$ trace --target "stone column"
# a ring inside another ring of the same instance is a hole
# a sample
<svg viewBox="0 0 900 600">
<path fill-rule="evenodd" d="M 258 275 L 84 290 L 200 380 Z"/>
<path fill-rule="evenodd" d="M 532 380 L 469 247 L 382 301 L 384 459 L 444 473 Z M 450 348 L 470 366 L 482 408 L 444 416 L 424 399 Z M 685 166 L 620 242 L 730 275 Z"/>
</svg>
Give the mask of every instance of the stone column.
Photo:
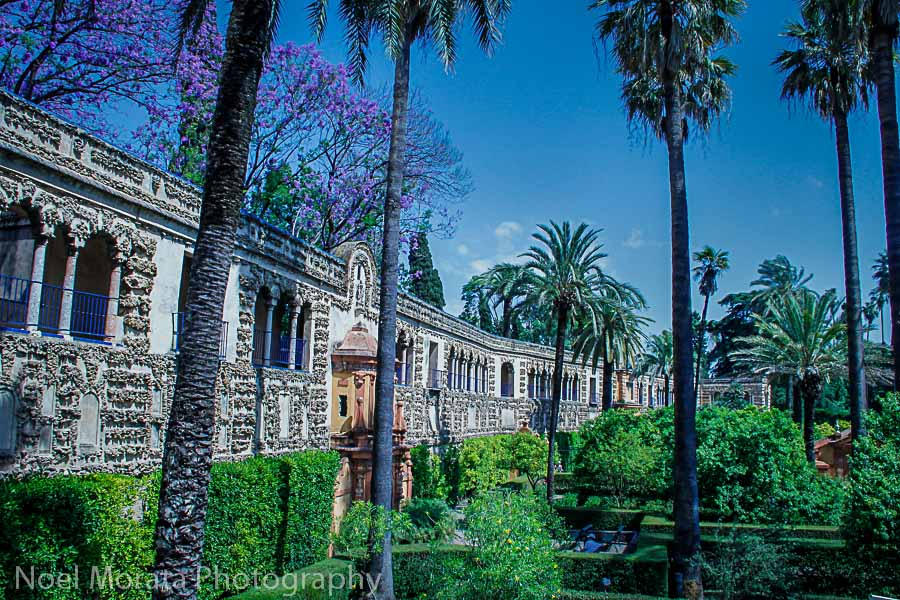
<svg viewBox="0 0 900 600">
<path fill-rule="evenodd" d="M 266 325 L 265 336 L 264 334 L 265 341 L 263 357 L 263 363 L 266 367 L 271 366 L 271 354 L 273 331 L 273 327 L 274 311 L 277 301 L 275 297 L 269 297 L 267 300 Z"/>
<path fill-rule="evenodd" d="M 297 329 L 299 318 L 299 314 L 300 308 L 295 303 L 292 307 L 290 326 L 289 351 L 289 362 L 288 369 L 296 369 L 295 365 L 297 357 L 296 355 L 297 337 Z"/>
<path fill-rule="evenodd" d="M 108 292 L 107 309 L 105 323 L 105 334 L 106 338 L 111 339 L 115 338 L 117 332 L 119 299 L 122 267 L 124 261 L 121 256 L 115 255 L 113 259 Z"/>
<path fill-rule="evenodd" d="M 34 333 L 38 331 L 40 316 L 40 308 L 42 292 L 42 283 L 45 265 L 47 247 L 49 240 L 46 236 L 38 236 L 35 239 L 28 304 L 28 310 L 26 319 L 28 331 Z"/>
<path fill-rule="evenodd" d="M 73 244 L 67 245 L 67 256 L 65 269 L 65 273 L 62 285 L 63 289 L 61 298 L 58 333 L 65 337 L 70 337 L 71 321 L 76 268 L 78 255 L 80 248 Z"/>
</svg>

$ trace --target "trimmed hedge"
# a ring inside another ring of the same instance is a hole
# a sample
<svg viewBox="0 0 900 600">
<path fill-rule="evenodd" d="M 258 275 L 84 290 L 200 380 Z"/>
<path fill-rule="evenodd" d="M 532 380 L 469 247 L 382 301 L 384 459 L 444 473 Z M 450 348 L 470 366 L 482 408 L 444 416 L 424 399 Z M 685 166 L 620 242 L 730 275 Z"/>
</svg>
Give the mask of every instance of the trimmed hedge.
<svg viewBox="0 0 900 600">
<path fill-rule="evenodd" d="M 299 600 L 346 600 L 350 598 L 352 589 L 348 583 L 351 578 L 355 584 L 360 581 L 351 561 L 332 559 L 326 559 L 294 572 L 289 573 L 271 582 L 263 582 L 260 586 L 233 597 L 233 600 L 282 600 L 287 598 Z M 331 583 L 331 593 L 328 592 Z"/>
<path fill-rule="evenodd" d="M 610 584 L 608 590 L 615 593 L 638 594 L 653 596 L 668 596 L 668 560 L 666 546 L 647 546 L 630 555 L 601 554 L 592 554 L 576 552 L 560 552 L 559 563 L 563 578 L 563 588 L 567 590 L 575 590 L 592 592 L 605 590 L 603 579 L 608 579 Z"/>
<path fill-rule="evenodd" d="M 701 537 L 715 537 L 719 532 L 734 529 L 747 533 L 757 533 L 769 531 L 776 529 L 782 530 L 792 538 L 842 540 L 841 532 L 838 527 L 813 525 L 792 525 L 781 527 L 762 524 L 700 522 Z M 670 533 L 674 528 L 674 522 L 654 515 L 649 515 L 642 520 L 642 530 L 655 533 Z"/>
<path fill-rule="evenodd" d="M 340 455 L 336 452 L 308 451 L 287 455 L 282 458 L 289 468 L 288 479 L 288 499 L 285 547 L 283 565 L 285 572 L 302 568 L 324 558 L 327 553 L 331 525 L 334 496 L 334 485 L 340 465 Z"/>
<path fill-rule="evenodd" d="M 606 530 L 615 529 L 620 525 L 627 525 L 636 520 L 642 525 L 645 518 L 645 513 L 639 510 L 594 508 L 581 506 L 577 507 L 555 506 L 553 507 L 563 520 L 567 527 L 571 529 L 580 529 L 590 524 L 597 529 Z"/>
<path fill-rule="evenodd" d="M 140 518 L 131 507 L 140 507 L 147 499 L 148 488 L 146 481 L 121 475 L 97 474 L 78 477 L 35 478 L 24 481 L 0 483 L 0 521 L 3 531 L 0 544 L 0 598 L 52 598 L 56 600 L 79 599 L 85 597 L 114 600 L 145 599 L 148 594 L 142 589 L 112 589 L 105 586 L 95 586 L 95 591 L 88 596 L 92 567 L 99 566 L 101 579 L 107 566 L 113 573 L 133 581 L 145 581 L 147 565 L 152 564 L 154 553 L 152 539 L 155 514 Z M 30 578 L 32 568 L 35 575 L 50 573 L 58 584 L 49 590 L 41 590 L 35 578 L 34 589 L 29 589 L 26 580 L 20 580 L 16 590 L 15 568 L 20 566 Z M 67 584 L 63 577 L 73 578 Z M 77 569 L 77 585 L 74 578 Z"/>
<path fill-rule="evenodd" d="M 0 481 L 0 521 L 4 529 L 0 541 L 0 599 L 34 598 L 64 600 L 88 597 L 103 600 L 144 600 L 148 597 L 149 569 L 154 559 L 153 534 L 156 519 L 160 474 L 142 477 L 103 474 L 79 476 L 36 477 L 22 481 Z M 235 574 L 283 573 L 325 558 L 331 522 L 334 483 L 340 462 L 336 452 L 309 451 L 275 458 L 255 457 L 233 463 L 215 463 L 212 467 L 205 537 L 204 565 L 230 577 L 220 577 L 218 589 L 213 590 L 213 579 L 202 582 L 200 598 L 211 599 L 236 590 Z M 15 566 L 37 573 L 73 574 L 77 566 L 79 589 L 63 589 L 60 585 L 49 591 L 15 590 Z M 91 569 L 96 566 L 102 575 L 107 568 L 129 588 L 109 586 L 88 595 L 86 590 L 91 584 Z"/>
</svg>

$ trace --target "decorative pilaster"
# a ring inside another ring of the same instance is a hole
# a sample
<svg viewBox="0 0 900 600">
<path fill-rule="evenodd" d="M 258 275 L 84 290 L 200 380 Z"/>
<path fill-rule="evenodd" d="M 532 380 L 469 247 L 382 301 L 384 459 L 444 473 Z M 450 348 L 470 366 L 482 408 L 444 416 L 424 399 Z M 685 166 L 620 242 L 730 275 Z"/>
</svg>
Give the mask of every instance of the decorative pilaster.
<svg viewBox="0 0 900 600">
<path fill-rule="evenodd" d="M 273 330 L 274 311 L 277 301 L 274 297 L 270 296 L 267 300 L 266 305 L 266 322 L 265 339 L 263 359 L 263 364 L 267 367 L 271 366 L 271 354 Z"/>
<path fill-rule="evenodd" d="M 63 288 L 61 297 L 58 333 L 65 337 L 70 337 L 71 333 L 71 321 L 74 289 L 77 264 L 77 260 L 80 249 L 76 244 L 69 244 L 67 247 L 67 256 L 65 269 L 65 273 L 62 285 Z"/>
<path fill-rule="evenodd" d="M 299 318 L 300 307 L 296 303 L 292 306 L 290 326 L 288 369 L 294 369 L 297 361 L 296 351 L 297 341 L 297 329 Z"/>
<path fill-rule="evenodd" d="M 123 257 L 116 255 L 113 259 L 108 292 L 107 311 L 105 319 L 105 338 L 112 339 L 116 337 L 118 326 L 118 313 L 122 266 L 124 261 Z"/>
</svg>

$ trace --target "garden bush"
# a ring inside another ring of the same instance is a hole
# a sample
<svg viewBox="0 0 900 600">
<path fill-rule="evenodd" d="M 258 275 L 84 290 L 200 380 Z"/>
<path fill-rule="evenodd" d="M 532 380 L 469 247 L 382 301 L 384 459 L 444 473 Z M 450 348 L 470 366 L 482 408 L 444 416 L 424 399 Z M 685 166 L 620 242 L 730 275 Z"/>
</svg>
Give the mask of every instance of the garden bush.
<svg viewBox="0 0 900 600">
<path fill-rule="evenodd" d="M 479 494 L 499 487 L 510 480 L 510 472 L 514 470 L 518 471 L 527 478 L 532 488 L 545 472 L 548 447 L 547 442 L 536 435 L 526 432 L 519 432 L 515 434 L 505 434 L 467 439 L 462 442 L 459 454 L 459 492 L 463 495 Z"/>
<path fill-rule="evenodd" d="M 4 523 L 0 544 L 0 589 L 7 589 L 5 600 L 24 598 L 64 600 L 86 597 L 117 600 L 146 599 L 149 595 L 149 568 L 154 560 L 153 535 L 157 512 L 160 474 L 141 477 L 102 474 L 81 476 L 34 477 L 27 480 L 0 482 L 0 522 Z M 220 578 L 218 590 L 208 578 L 201 587 L 201 598 L 212 599 L 238 590 L 240 582 L 233 579 L 238 574 L 281 573 L 325 558 L 331 521 L 334 482 L 339 462 L 336 453 L 311 451 L 274 458 L 256 457 L 233 463 L 215 463 L 212 467 L 205 537 L 204 565 L 230 577 Z M 34 593 L 12 590 L 15 564 L 38 573 L 73 573 L 77 565 L 81 590 L 59 587 Z M 122 582 L 120 587 L 109 587 L 85 596 L 83 587 L 90 585 L 91 567 L 96 566 Z"/>
<path fill-rule="evenodd" d="M 348 580 L 357 585 L 361 581 L 350 561 L 327 559 L 315 563 L 297 571 L 291 572 L 274 580 L 264 582 L 259 586 L 233 597 L 233 600 L 282 600 L 289 598 L 296 600 L 347 600 L 352 596 L 355 589 L 348 585 Z"/>
<path fill-rule="evenodd" d="M 697 450 L 699 495 L 704 519 L 765 523 L 809 523 L 837 526 L 844 511 L 846 484 L 836 479 L 819 477 L 806 461 L 799 429 L 784 412 L 776 409 L 765 411 L 750 407 L 739 410 L 710 406 L 697 411 Z M 639 507 L 648 500 L 667 501 L 671 499 L 671 449 L 674 444 L 673 409 L 666 407 L 643 415 L 610 410 L 582 426 L 581 433 L 584 443 L 573 461 L 576 484 L 583 499 L 593 496 L 612 496 L 621 507 Z"/>
<path fill-rule="evenodd" d="M 0 597 L 8 599 L 31 598 L 66 600 L 87 597 L 93 568 L 98 568 L 101 578 L 108 567 L 112 576 L 119 576 L 123 589 L 97 585 L 90 597 L 105 600 L 146 599 L 147 566 L 152 564 L 154 554 L 152 536 L 156 513 L 142 515 L 133 511 L 143 506 L 148 497 L 148 480 L 118 475 L 98 474 L 84 476 L 38 477 L 21 482 L 9 481 L 0 483 L 0 521 L 3 533 L 0 537 L 0 567 L 3 578 Z M 20 565 L 25 573 L 49 573 L 61 584 L 51 589 L 26 589 L 24 580 L 16 590 L 15 569 Z M 73 578 L 68 584 L 58 577 L 66 575 Z M 77 585 L 74 579 L 77 570 Z"/>
<path fill-rule="evenodd" d="M 326 452 L 310 450 L 305 452 L 289 454 L 281 459 L 288 465 L 288 495 L 283 570 L 288 571 L 299 569 L 325 558 L 328 548 L 334 498 L 334 485 L 340 465 L 340 455 L 335 451 Z"/>
<path fill-rule="evenodd" d="M 438 498 L 446 500 L 450 492 L 445 480 L 440 457 L 432 452 L 431 447 L 425 444 L 421 444 L 411 449 L 413 484 L 412 494 L 414 498 Z"/>
<path fill-rule="evenodd" d="M 650 546 L 630 555 L 596 554 L 569 552 L 561 553 L 558 560 L 562 577 L 563 588 L 567 590 L 598 591 L 664 596 L 668 596 L 668 561 L 665 546 Z"/>
</svg>

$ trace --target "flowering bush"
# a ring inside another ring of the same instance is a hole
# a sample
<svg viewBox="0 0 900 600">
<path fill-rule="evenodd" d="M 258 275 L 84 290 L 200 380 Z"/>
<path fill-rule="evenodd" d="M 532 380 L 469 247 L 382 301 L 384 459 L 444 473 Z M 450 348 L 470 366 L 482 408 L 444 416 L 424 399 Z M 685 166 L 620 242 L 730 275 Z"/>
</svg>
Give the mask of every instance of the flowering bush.
<svg viewBox="0 0 900 600">
<path fill-rule="evenodd" d="M 466 523 L 466 535 L 472 546 L 470 551 L 444 554 L 445 568 L 441 569 L 442 576 L 435 592 L 439 599 L 458 600 L 497 598 L 516 600 L 544 600 L 555 597 L 561 590 L 561 577 L 553 545 L 554 538 L 561 536 L 562 524 L 546 503 L 531 492 L 506 494 L 495 490 L 475 498 L 465 511 Z"/>
</svg>

